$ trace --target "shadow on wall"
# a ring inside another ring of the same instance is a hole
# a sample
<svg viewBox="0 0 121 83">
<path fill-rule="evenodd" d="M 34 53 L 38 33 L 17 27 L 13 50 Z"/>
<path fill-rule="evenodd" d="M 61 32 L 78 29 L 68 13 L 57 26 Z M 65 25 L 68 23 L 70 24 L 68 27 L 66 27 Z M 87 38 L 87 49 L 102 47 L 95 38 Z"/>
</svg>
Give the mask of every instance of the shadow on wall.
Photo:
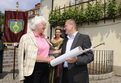
<svg viewBox="0 0 121 83">
<path fill-rule="evenodd" d="M 118 39 L 119 39 L 121 44 L 121 20 L 120 22 L 121 18 L 119 19 L 114 22 L 111 20 L 107 20 L 105 24 L 104 21 L 100 21 L 96 24 L 94 23 L 90 23 L 88 26 L 88 23 L 86 23 L 81 26 L 78 26 L 82 28 L 79 28 L 79 31 L 81 31 L 81 33 L 89 34 L 91 38 L 96 37 L 98 35 L 102 36 L 101 37 L 100 40 L 101 42 L 104 41 L 104 38 L 108 38 L 110 34 L 111 37 L 111 33 L 115 34 L 117 40 Z"/>
<path fill-rule="evenodd" d="M 120 76 L 121 76 L 121 66 L 115 66 L 114 64 L 113 68 L 114 66 L 113 70 L 115 74 L 115 75 Z"/>
</svg>

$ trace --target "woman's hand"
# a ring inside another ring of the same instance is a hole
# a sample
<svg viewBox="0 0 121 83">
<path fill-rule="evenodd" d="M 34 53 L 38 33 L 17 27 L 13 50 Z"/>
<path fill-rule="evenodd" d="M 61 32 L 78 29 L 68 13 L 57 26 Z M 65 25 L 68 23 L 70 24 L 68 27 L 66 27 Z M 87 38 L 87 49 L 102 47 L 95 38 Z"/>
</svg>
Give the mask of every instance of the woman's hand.
<svg viewBox="0 0 121 83">
<path fill-rule="evenodd" d="M 56 57 L 52 56 L 48 58 L 45 58 L 41 56 L 37 56 L 36 61 L 37 62 L 45 62 L 50 63 L 51 60 L 56 59 L 54 58 Z"/>
<path fill-rule="evenodd" d="M 61 52 L 61 50 L 51 50 L 50 49 L 49 54 L 60 54 Z"/>
<path fill-rule="evenodd" d="M 51 59 L 49 60 L 52 60 L 56 58 L 53 56 L 48 57 Z"/>
<path fill-rule="evenodd" d="M 50 61 L 56 58 L 54 56 L 50 56 L 49 59 L 48 63 L 52 62 Z"/>
</svg>

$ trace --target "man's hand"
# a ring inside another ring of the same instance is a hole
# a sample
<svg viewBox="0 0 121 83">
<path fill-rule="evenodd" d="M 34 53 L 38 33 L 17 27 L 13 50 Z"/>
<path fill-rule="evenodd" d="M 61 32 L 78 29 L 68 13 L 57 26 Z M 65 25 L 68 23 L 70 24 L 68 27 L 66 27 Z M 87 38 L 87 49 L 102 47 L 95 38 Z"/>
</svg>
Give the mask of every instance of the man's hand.
<svg viewBox="0 0 121 83">
<path fill-rule="evenodd" d="M 74 58 L 69 58 L 65 60 L 69 63 L 73 63 L 77 62 L 77 57 L 72 57 Z"/>
</svg>

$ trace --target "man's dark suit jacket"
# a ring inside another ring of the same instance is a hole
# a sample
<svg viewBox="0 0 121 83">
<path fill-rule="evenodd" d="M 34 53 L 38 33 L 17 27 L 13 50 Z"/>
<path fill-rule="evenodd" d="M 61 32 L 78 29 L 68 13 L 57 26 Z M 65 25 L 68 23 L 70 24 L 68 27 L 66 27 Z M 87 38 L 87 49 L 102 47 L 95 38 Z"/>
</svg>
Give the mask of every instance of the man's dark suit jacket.
<svg viewBox="0 0 121 83">
<path fill-rule="evenodd" d="M 82 54 L 78 56 L 77 61 L 76 63 L 68 63 L 68 75 L 69 83 L 89 83 L 89 79 L 88 74 L 87 64 L 91 62 L 92 60 L 93 62 L 94 56 L 92 51 L 88 51 L 88 52 Z M 77 47 L 78 46 L 82 46 L 80 47 L 84 50 L 85 49 L 87 49 L 91 47 L 91 43 L 90 39 L 88 35 L 80 34 L 79 31 L 76 35 L 71 47 L 71 50 Z M 66 51 L 66 46 L 68 39 L 69 38 L 65 38 L 64 40 L 61 54 L 64 54 Z M 60 79 L 61 77 L 60 82 L 61 83 L 62 83 L 63 68 L 63 63 L 62 66 L 61 74 Z"/>
</svg>

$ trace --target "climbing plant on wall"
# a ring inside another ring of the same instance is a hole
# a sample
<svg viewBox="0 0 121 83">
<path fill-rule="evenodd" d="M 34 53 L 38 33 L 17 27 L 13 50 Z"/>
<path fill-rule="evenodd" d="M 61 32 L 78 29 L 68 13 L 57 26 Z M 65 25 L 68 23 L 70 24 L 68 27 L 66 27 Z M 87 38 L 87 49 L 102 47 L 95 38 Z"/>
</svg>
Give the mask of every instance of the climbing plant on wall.
<svg viewBox="0 0 121 83">
<path fill-rule="evenodd" d="M 69 19 L 73 19 L 75 20 L 77 24 L 81 24 L 88 21 L 95 22 L 97 23 L 100 19 L 103 19 L 104 11 L 105 11 L 106 16 L 109 18 L 115 18 L 115 16 L 119 13 L 121 16 L 121 2 L 120 4 L 117 8 L 117 2 L 114 0 L 108 0 L 110 1 L 104 4 L 101 3 L 101 0 L 96 3 L 91 4 L 93 3 L 87 3 L 86 9 L 84 10 L 81 9 L 75 6 L 71 7 L 73 6 L 69 6 L 67 9 L 64 5 L 63 11 L 60 10 L 60 8 L 57 10 L 51 11 L 49 15 L 49 22 L 52 26 L 63 25 L 65 24 L 63 23 L 67 22 L 65 21 Z"/>
<path fill-rule="evenodd" d="M 120 4 L 118 6 L 118 12 L 121 17 L 121 1 Z"/>
<path fill-rule="evenodd" d="M 117 2 L 115 0 L 111 0 L 110 2 L 109 0 L 109 3 L 107 7 L 107 14 L 109 18 L 115 18 L 115 17 L 117 13 Z"/>
</svg>

